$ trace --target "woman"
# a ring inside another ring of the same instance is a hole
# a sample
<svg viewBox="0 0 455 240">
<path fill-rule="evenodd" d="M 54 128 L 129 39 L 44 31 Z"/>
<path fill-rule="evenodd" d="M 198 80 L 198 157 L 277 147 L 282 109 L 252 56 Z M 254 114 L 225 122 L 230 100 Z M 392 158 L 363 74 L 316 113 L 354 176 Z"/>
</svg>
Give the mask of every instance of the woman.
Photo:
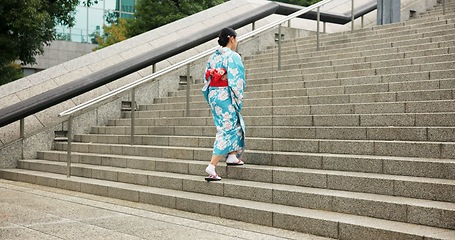
<svg viewBox="0 0 455 240">
<path fill-rule="evenodd" d="M 214 121 L 217 131 L 211 161 L 205 171 L 210 175 L 205 179 L 208 181 L 218 181 L 222 178 L 216 173 L 215 168 L 220 160 L 225 156 L 227 165 L 243 165 L 244 163 L 240 158 L 244 148 L 244 143 L 245 129 L 242 117 L 240 113 L 242 106 L 242 101 L 245 85 L 244 67 L 239 54 L 235 52 L 237 46 L 236 33 L 232 28 L 225 28 L 220 31 L 218 42 L 221 48 L 215 51 L 209 58 L 205 75 L 204 82 L 206 83 L 203 89 L 204 96 L 208 103 L 212 111 Z"/>
</svg>

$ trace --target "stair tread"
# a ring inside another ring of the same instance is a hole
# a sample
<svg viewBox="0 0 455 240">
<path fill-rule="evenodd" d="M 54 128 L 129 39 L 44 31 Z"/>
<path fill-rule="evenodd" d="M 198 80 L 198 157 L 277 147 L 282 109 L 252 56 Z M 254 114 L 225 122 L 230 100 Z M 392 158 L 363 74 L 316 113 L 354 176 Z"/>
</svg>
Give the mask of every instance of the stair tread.
<svg viewBox="0 0 455 240">
<path fill-rule="evenodd" d="M 345 56 L 351 53 L 356 53 L 356 51 L 351 52 L 347 52 L 343 54 L 325 55 L 317 55 L 311 58 L 306 58 L 302 56 L 298 53 L 283 55 L 284 59 L 281 59 L 285 62 L 297 58 L 301 61 L 305 61 L 301 64 L 311 64 L 325 62 L 330 61 L 337 61 L 353 59 L 364 58 L 369 58 L 369 62 L 374 62 L 376 58 L 380 59 L 385 59 L 385 56 L 398 55 L 396 54 L 403 55 L 403 59 L 409 59 L 416 58 L 411 54 L 416 54 L 421 57 L 434 56 L 432 55 L 421 55 L 417 53 L 425 53 L 429 51 L 445 50 L 444 53 L 451 54 L 453 53 L 450 50 L 454 47 L 446 46 L 438 46 L 429 49 L 410 51 L 395 51 L 390 53 L 378 52 L 377 49 L 374 51 L 372 50 L 370 54 L 364 54 L 357 56 Z M 245 66 L 253 65 L 257 65 L 263 63 L 268 64 L 265 57 L 265 59 L 258 63 L 258 59 L 245 60 Z M 319 60 L 321 59 L 328 59 L 326 60 Z M 428 45 L 427 43 L 422 45 Z M 269 59 L 273 59 L 271 56 Z M 391 58 L 386 58 L 386 60 Z M 385 61 L 381 60 L 379 61 Z"/>
<path fill-rule="evenodd" d="M 317 188 L 297 186 L 273 183 L 266 183 L 262 182 L 223 178 L 223 181 L 219 184 L 228 185 L 232 185 L 285 191 L 301 192 L 326 196 L 330 196 L 346 198 L 352 198 L 380 202 L 385 202 L 399 204 L 405 204 L 415 206 L 438 208 L 450 211 L 455 211 L 455 203 L 418 199 L 404 197 L 367 193 L 353 192 L 338 190 Z M 71 167 L 83 167 L 95 169 L 115 171 L 125 173 L 133 173 L 159 177 L 168 177 L 176 179 L 196 181 L 201 182 L 205 182 L 202 176 L 177 173 L 164 172 L 126 168 L 122 168 L 107 166 L 101 166 L 77 163 L 73 163 Z M 19 161 L 24 162 L 33 162 L 57 165 L 66 167 L 66 163 L 46 160 L 27 159 Z"/>
<path fill-rule="evenodd" d="M 244 91 L 248 94 L 251 94 L 276 91 L 279 92 L 283 91 L 283 92 L 291 90 L 315 90 L 335 88 L 363 87 L 372 86 L 392 85 L 399 84 L 412 84 L 426 82 L 436 82 L 440 81 L 451 80 L 452 79 L 438 79 L 436 80 L 423 80 L 415 81 L 397 82 L 375 83 L 351 85 L 335 85 L 331 86 L 311 87 L 304 87 L 297 85 L 307 83 L 310 81 L 302 81 L 290 82 L 282 83 L 282 85 L 288 85 L 297 84 L 296 88 L 282 88 L 270 90 L 264 90 Z M 453 88 L 437 88 L 433 89 L 422 89 L 395 91 L 387 91 L 393 93 L 413 93 L 439 91 L 449 90 L 453 90 Z M 353 92 L 354 93 L 349 93 L 326 95 L 314 95 L 294 96 L 291 97 L 313 97 L 322 96 L 326 97 L 329 96 L 352 95 L 364 95 L 381 93 L 385 92 L 363 93 L 361 92 L 357 93 Z M 277 84 L 260 84 L 256 85 L 253 85 L 253 87 L 262 86 L 277 86 Z M 194 93 L 189 96 L 198 96 L 201 94 L 194 94 Z M 171 97 L 164 97 L 167 98 L 172 98 L 177 96 L 173 96 Z M 277 98 L 287 98 L 285 97 L 274 97 Z M 199 89 L 196 90 L 196 93 L 198 93 Z M 247 97 L 245 100 L 249 100 Z M 335 80 L 340 80 L 338 79 L 332 79 Z"/>
<path fill-rule="evenodd" d="M 405 181 L 412 181 L 443 184 L 455 185 L 455 180 L 449 179 L 443 179 L 423 177 L 406 176 L 394 175 L 378 173 L 354 172 L 346 171 L 341 171 L 322 169 L 314 169 L 304 168 L 288 167 L 276 166 L 264 165 L 246 164 L 244 167 L 247 169 L 258 169 L 274 171 L 298 172 L 311 174 L 334 175 L 371 178 L 382 179 L 398 180 Z M 193 149 L 195 148 L 180 147 L 158 146 L 145 146 L 152 148 L 156 147 L 161 148 L 168 148 L 189 149 Z M 251 150 L 248 152 L 265 153 L 275 153 L 270 151 L 257 151 Z M 351 153 L 350 157 L 354 156 L 359 157 L 369 157 L 369 155 L 352 155 Z M 295 155 L 308 155 L 297 152 L 296 151 Z M 326 156 L 331 156 L 336 154 L 322 154 Z M 206 148 L 197 148 L 200 149 L 210 150 L 212 149 Z M 447 163 L 453 163 L 453 160 L 448 160 Z M 111 145 L 122 145 L 120 144 L 108 144 Z M 203 162 L 198 160 L 189 160 L 192 161 L 196 161 Z M 104 144 L 97 144 L 100 145 L 106 145 Z M 284 154 L 281 151 L 280 154 Z M 381 156 L 384 158 L 387 156 Z"/>
<path fill-rule="evenodd" d="M 341 35 L 343 33 L 336 33 L 322 34 L 320 37 L 321 42 L 323 43 L 327 41 L 334 41 L 331 46 L 336 45 L 348 44 L 352 43 L 361 42 L 367 42 L 374 41 L 380 37 L 383 43 L 389 42 L 388 39 L 392 39 L 398 36 L 407 35 L 421 35 L 424 30 L 431 30 L 428 32 L 424 32 L 429 34 L 440 31 L 441 29 L 435 30 L 435 25 L 440 28 L 449 28 L 454 24 L 451 22 L 449 22 L 445 19 L 437 20 L 423 23 L 419 23 L 411 25 L 403 25 L 403 23 L 396 25 L 398 26 L 388 25 L 383 25 L 387 27 L 383 29 L 360 29 L 357 31 L 370 31 L 371 34 L 367 36 L 357 36 L 356 32 L 347 34 Z M 314 48 L 314 43 L 311 47 L 312 41 L 314 42 L 314 38 L 308 37 L 304 37 L 282 42 L 282 47 L 288 47 L 288 45 L 293 45 L 297 43 L 300 45 L 298 46 L 306 47 L 306 46 Z M 340 37 L 345 37 L 341 40 L 345 40 L 340 42 Z"/>
<path fill-rule="evenodd" d="M 376 139 L 372 140 L 354 139 L 334 139 L 312 138 L 314 139 L 308 138 L 295 139 L 293 138 L 282 138 L 260 137 L 250 137 L 247 139 L 256 140 L 262 140 L 285 141 L 289 140 L 302 141 L 319 141 L 324 142 L 322 141 L 328 142 L 332 141 L 349 142 L 378 142 L 385 143 L 389 142 L 410 143 L 414 144 L 425 143 L 435 144 L 450 145 L 455 145 L 455 142 L 430 141 L 422 141 L 400 140 L 380 140 Z M 158 146 L 150 145 L 133 145 L 139 147 L 156 147 L 173 148 L 177 147 L 183 149 L 195 149 L 195 147 L 175 146 L 166 146 L 156 145 Z M 123 144 L 101 143 L 92 143 L 76 142 L 71 143 L 74 144 L 92 144 L 103 145 L 126 146 L 130 146 L 132 145 Z M 171 136 L 177 138 L 194 138 L 194 136 Z M 198 138 L 210 138 L 214 138 L 209 136 L 201 136 Z M 161 138 L 164 136 L 162 135 L 155 135 L 156 137 Z M 198 149 L 206 149 L 208 148 L 198 147 Z M 253 151 L 252 149 L 248 151 Z"/>
<path fill-rule="evenodd" d="M 435 103 L 454 102 L 455 100 L 455 99 L 433 99 L 435 100 L 418 101 L 420 100 L 411 101 L 407 101 L 385 102 L 370 102 L 364 103 L 366 102 L 334 103 L 310 104 L 308 104 L 292 105 L 293 108 L 301 106 L 301 107 L 318 106 L 324 106 L 331 105 L 329 106 L 348 105 L 381 105 L 379 104 L 387 105 L 396 104 L 417 103 Z M 277 108 L 284 107 L 288 107 L 290 106 L 283 105 L 281 106 L 258 106 L 252 107 L 244 106 L 243 109 L 255 109 L 275 107 Z M 151 112 L 160 111 L 164 112 L 171 111 L 177 111 L 175 110 L 143 110 L 139 112 Z M 211 110 L 207 107 L 205 108 L 195 108 L 191 110 L 205 110 L 209 111 Z"/>
<path fill-rule="evenodd" d="M 365 159 L 390 160 L 394 160 L 415 162 L 438 163 L 455 163 L 455 159 L 424 158 L 409 157 L 387 156 L 363 155 L 344 154 L 324 153 L 315 153 L 293 152 L 279 152 L 278 154 L 289 155 L 316 156 L 329 157 L 350 158 Z M 90 153 L 78 152 L 72 152 L 75 154 L 82 155 L 107 156 L 129 159 L 129 158 L 133 157 L 137 159 L 173 162 L 184 163 L 199 163 L 202 161 L 192 160 L 177 159 L 179 160 L 168 158 L 147 157 L 141 156 L 120 155 L 112 154 Z M 41 151 L 39 152 L 60 153 L 66 155 L 67 151 L 52 150 L 47 151 Z M 247 150 L 253 152 L 263 152 L 274 153 L 273 151 Z"/>
<path fill-rule="evenodd" d="M 307 91 L 322 90 L 334 88 L 350 88 L 374 86 L 386 86 L 404 84 L 408 85 L 425 83 L 425 82 L 429 83 L 445 81 L 450 81 L 454 78 L 446 78 L 444 79 L 424 79 L 416 81 L 403 81 L 391 82 L 373 83 L 351 84 L 343 84 L 327 86 L 313 87 L 305 87 L 305 85 L 310 83 L 317 82 L 336 82 L 341 83 L 344 79 L 327 79 L 320 81 L 315 80 L 311 81 L 293 81 L 281 83 L 270 83 L 254 84 L 250 87 L 253 88 L 264 86 L 267 87 L 271 87 L 273 90 L 262 90 L 244 91 L 248 94 L 253 94 L 276 91 L 277 92 L 283 92 L 291 90 L 296 91 L 300 90 L 303 91 Z M 393 93 L 403 93 L 440 91 L 449 90 L 453 90 L 453 88 L 440 88 L 428 89 L 422 89 L 400 90 L 389 90 L 386 92 Z M 306 94 L 298 97 L 338 96 L 353 95 L 366 95 L 371 94 L 386 93 L 384 92 L 347 92 L 349 93 L 337 94 L 315 95 L 310 95 Z M 200 93 L 200 89 L 192 89 L 192 92 L 190 93 L 190 97 L 199 97 L 203 95 Z M 182 98 L 186 98 L 186 96 L 168 96 L 159 98 L 160 99 Z M 282 88 L 274 89 L 272 88 L 278 87 L 281 85 L 285 86 L 294 84 L 296 86 L 293 88 Z M 178 93 L 182 94 L 184 90 L 180 90 L 173 93 Z M 194 101 L 191 103 L 203 102 L 205 101 Z M 284 97 L 274 97 L 277 98 L 286 98 Z M 155 103 L 158 105 L 163 103 Z M 247 97 L 245 100 L 249 100 Z"/>
</svg>

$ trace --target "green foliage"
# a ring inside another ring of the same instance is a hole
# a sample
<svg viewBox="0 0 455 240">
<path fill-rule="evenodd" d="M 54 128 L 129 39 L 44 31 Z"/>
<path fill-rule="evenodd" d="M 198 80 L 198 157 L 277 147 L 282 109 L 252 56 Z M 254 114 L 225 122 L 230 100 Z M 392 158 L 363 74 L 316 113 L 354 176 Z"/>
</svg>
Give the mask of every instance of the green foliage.
<svg viewBox="0 0 455 240">
<path fill-rule="evenodd" d="M 13 62 L 9 64 L 4 66 L 0 66 L 0 85 L 2 85 L 20 78 L 24 76 L 23 75 L 21 67 L 19 64 Z"/>
<path fill-rule="evenodd" d="M 224 2 L 224 0 L 139 0 L 136 5 L 135 20 L 130 22 L 128 29 L 128 36 L 131 37 L 148 31 L 188 16 L 201 11 L 207 9 Z"/>
<path fill-rule="evenodd" d="M 98 44 L 98 46 L 93 50 L 97 50 L 105 47 L 122 41 L 126 39 L 127 27 L 127 23 L 126 19 L 120 18 L 119 18 L 117 22 L 119 23 L 113 23 L 109 26 L 105 25 L 103 27 L 104 34 L 102 35 L 97 34 L 99 33 L 95 33 L 95 40 Z"/>
<path fill-rule="evenodd" d="M 276 2 L 280 2 L 287 3 L 297 5 L 304 6 L 306 7 L 321 1 L 322 0 L 279 0 Z"/>
<path fill-rule="evenodd" d="M 86 1 L 82 1 L 82 4 L 85 6 L 90 7 L 91 5 L 98 4 L 99 0 L 88 0 Z M 100 0 L 101 1 L 103 0 Z"/>
<path fill-rule="evenodd" d="M 43 54 L 43 45 L 49 45 L 51 41 L 55 39 L 54 27 L 58 24 L 72 26 L 74 22 L 74 17 L 72 14 L 78 4 L 78 0 L 1 0 L 0 6 L 0 75 L 7 74 L 1 71 L 6 71 L 12 62 L 18 60 L 24 64 L 33 64 L 36 62 L 35 57 L 38 54 Z"/>
<path fill-rule="evenodd" d="M 71 34 L 67 33 L 56 33 L 55 36 L 55 40 L 70 41 L 71 41 Z"/>
</svg>

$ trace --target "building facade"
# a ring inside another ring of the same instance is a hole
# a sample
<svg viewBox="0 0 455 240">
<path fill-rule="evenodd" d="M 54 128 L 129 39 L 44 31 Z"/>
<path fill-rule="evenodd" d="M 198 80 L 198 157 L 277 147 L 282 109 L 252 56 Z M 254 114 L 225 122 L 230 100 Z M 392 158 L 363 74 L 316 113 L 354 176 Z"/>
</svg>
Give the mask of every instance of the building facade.
<svg viewBox="0 0 455 240">
<path fill-rule="evenodd" d="M 97 0 L 94 4 L 88 7 L 83 3 L 86 1 L 80 1 L 74 13 L 75 19 L 75 26 L 71 28 L 64 26 L 57 26 L 55 30 L 58 38 L 49 45 L 44 47 L 44 55 L 36 55 L 36 64 L 23 66 L 22 69 L 25 76 L 38 72 L 89 53 L 96 47 L 95 36 L 96 33 L 103 34 L 103 24 L 109 25 L 111 20 L 118 18 L 134 18 L 135 3 L 139 0 Z"/>
<path fill-rule="evenodd" d="M 130 18 L 134 17 L 134 13 L 135 5 L 138 0 L 96 0 L 93 5 L 86 6 L 85 1 L 79 1 L 79 3 L 74 14 L 75 18 L 75 25 L 71 28 L 64 26 L 59 26 L 56 28 L 57 40 L 63 40 L 82 43 L 94 43 L 95 33 L 103 34 L 103 24 L 109 25 L 111 21 L 117 18 Z"/>
</svg>

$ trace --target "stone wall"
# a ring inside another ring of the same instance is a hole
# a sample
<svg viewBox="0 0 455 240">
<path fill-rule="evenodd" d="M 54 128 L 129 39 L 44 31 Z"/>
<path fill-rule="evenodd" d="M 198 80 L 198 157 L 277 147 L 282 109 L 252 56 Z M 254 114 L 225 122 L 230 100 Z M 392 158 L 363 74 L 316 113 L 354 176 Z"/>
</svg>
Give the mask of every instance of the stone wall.
<svg viewBox="0 0 455 240">
<path fill-rule="evenodd" d="M 26 65 L 22 67 L 24 71 L 25 76 L 50 68 L 68 61 L 82 56 L 92 52 L 97 45 L 91 44 L 73 42 L 67 41 L 58 40 L 51 42 L 50 46 L 45 46 L 43 55 L 36 55 L 36 64 L 32 65 Z"/>
</svg>

